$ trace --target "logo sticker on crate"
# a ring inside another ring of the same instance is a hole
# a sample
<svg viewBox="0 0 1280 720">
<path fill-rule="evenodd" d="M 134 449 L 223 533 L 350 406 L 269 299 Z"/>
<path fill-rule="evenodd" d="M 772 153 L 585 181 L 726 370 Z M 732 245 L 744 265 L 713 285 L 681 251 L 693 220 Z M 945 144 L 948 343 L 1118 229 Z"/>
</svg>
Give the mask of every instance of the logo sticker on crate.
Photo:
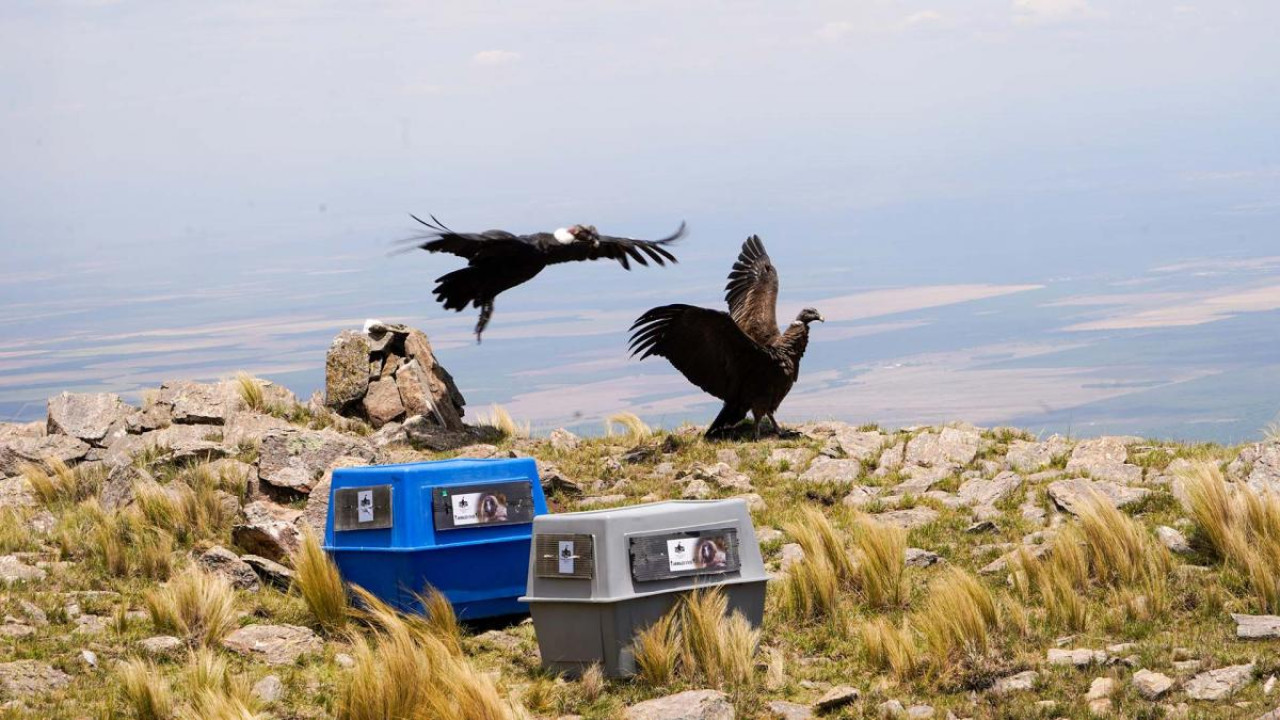
<svg viewBox="0 0 1280 720">
<path fill-rule="evenodd" d="M 544 578 L 566 578 L 589 579 L 594 576 L 594 538 L 589 534 L 546 534 L 536 536 L 536 549 L 535 575 Z"/>
<path fill-rule="evenodd" d="M 435 529 L 440 531 L 485 526 L 483 527 L 533 523 L 534 509 L 531 483 L 527 480 L 476 485 L 437 487 L 432 490 L 432 510 Z"/>
<path fill-rule="evenodd" d="M 377 486 L 345 488 L 339 489 L 334 493 L 334 531 L 344 531 L 384 529 L 392 527 L 392 485 L 379 485 Z"/>
<path fill-rule="evenodd" d="M 650 581 L 697 575 L 723 574 L 740 570 L 737 528 L 721 528 L 708 530 L 680 532 L 630 538 L 630 551 L 633 578 L 638 581 Z"/>
</svg>

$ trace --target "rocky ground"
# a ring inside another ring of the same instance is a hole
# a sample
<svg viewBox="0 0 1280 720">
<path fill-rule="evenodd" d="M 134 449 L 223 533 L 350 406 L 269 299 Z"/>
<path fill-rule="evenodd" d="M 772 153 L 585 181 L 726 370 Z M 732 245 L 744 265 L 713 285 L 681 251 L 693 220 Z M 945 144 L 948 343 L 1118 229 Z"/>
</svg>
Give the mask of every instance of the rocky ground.
<svg viewBox="0 0 1280 720">
<path fill-rule="evenodd" d="M 824 421 L 801 426 L 798 438 L 706 443 L 695 428 L 583 440 L 561 429 L 543 440 L 514 437 L 461 425 L 462 399 L 438 373 L 407 379 L 397 411 L 383 382 L 423 356 L 349 339 L 348 370 L 369 352 L 368 381 L 337 404 L 303 403 L 268 381 L 245 378 L 215 384 L 167 383 L 136 408 L 109 394 L 51 397 L 47 421 L 0 428 L 0 717 L 83 718 L 132 717 L 137 711 L 121 690 L 123 662 L 147 657 L 181 695 L 192 639 L 165 625 L 148 604 L 155 591 L 193 565 L 226 577 L 235 586 L 234 627 L 214 649 L 253 693 L 261 718 L 333 718 L 351 667 L 354 630 L 325 631 L 291 585 L 292 558 L 307 527 L 322 528 L 329 475 L 333 467 L 454 457 L 535 456 L 553 512 L 606 507 L 670 498 L 747 498 L 774 579 L 753 675 L 748 683 L 718 687 L 713 679 L 678 676 L 667 684 L 551 678 L 541 673 L 530 623 L 468 630 L 462 652 L 511 700 L 515 714 L 644 719 L 763 717 L 1046 718 L 1273 717 L 1280 625 L 1238 570 L 1219 559 L 1184 506 L 1183 473 L 1200 462 L 1221 468 L 1230 485 L 1265 491 L 1280 488 L 1280 442 L 1232 448 L 1110 437 L 1080 440 L 961 425 L 891 431 Z M 1065 623 L 1017 578 L 1022 557 L 1042 557 L 1094 496 L 1122 509 L 1170 559 L 1166 585 L 1138 593 L 1099 581 L 1075 587 L 1081 613 Z M 842 594 L 830 616 L 796 619 L 781 612 L 777 589 L 810 558 L 787 530 L 803 508 L 817 508 L 846 537 L 867 520 L 905 533 L 901 600 L 873 609 L 856 587 Z M 908 628 L 945 572 L 968 570 L 997 602 L 990 640 L 954 662 L 932 658 L 922 641 L 918 671 L 889 670 L 869 653 L 861 627 L 878 617 Z M 358 411 L 372 392 L 377 418 Z M 389 376 L 382 353 L 400 353 Z M 455 416 L 431 410 L 447 399 Z"/>
</svg>

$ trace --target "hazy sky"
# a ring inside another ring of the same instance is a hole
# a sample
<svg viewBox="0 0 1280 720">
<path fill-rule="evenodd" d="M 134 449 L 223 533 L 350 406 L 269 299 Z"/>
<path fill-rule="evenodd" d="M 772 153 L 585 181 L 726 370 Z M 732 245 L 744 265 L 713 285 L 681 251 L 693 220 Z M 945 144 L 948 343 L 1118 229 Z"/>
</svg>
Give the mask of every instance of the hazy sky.
<svg viewBox="0 0 1280 720">
<path fill-rule="evenodd" d="M 295 316 L 315 333 L 280 359 L 269 340 L 246 342 L 232 362 L 251 367 L 316 367 L 329 326 L 383 314 L 463 337 L 473 318 L 446 317 L 430 304 L 429 280 L 457 263 L 422 254 L 389 260 L 388 243 L 413 231 L 407 212 L 433 212 L 458 229 L 542 230 L 584 221 L 616 234 L 657 235 L 689 220 L 679 268 L 622 273 L 611 267 L 574 267 L 501 298 L 491 335 L 508 348 L 460 351 L 476 382 L 515 369 L 500 353 L 529 354 L 539 329 L 518 324 L 572 307 L 618 327 L 658 298 L 715 304 L 732 256 L 746 234 L 761 233 L 781 273 L 784 304 L 928 285 L 1038 285 L 1085 278 L 1095 285 L 1190 261 L 1275 255 L 1280 223 L 1280 4 L 1273 1 L 1029 0 L 810 2 L 537 2 L 513 3 L 5 0 L 0 11 L 0 372 L 8 345 L 28 347 L 9 370 L 35 373 L 57 349 L 29 350 L 54 335 L 99 345 L 164 328 L 269 318 L 281 329 Z M 1097 332 L 1131 332 L 1104 318 L 1079 319 Z M 122 349 L 110 372 L 133 373 L 137 363 Z M 102 375 L 107 387 L 126 387 L 142 375 Z M 554 353 L 580 349 L 565 339 Z"/>
<path fill-rule="evenodd" d="M 42 270 L 57 260 L 148 249 L 168 260 L 218 247 L 342 252 L 406 230 L 404 212 L 430 210 L 459 226 L 539 228 L 581 220 L 641 232 L 659 232 L 683 217 L 697 220 L 698 241 L 734 246 L 749 231 L 803 235 L 807 244 L 858 242 L 874 259 L 882 246 L 922 243 L 950 257 L 967 245 L 975 256 L 1034 260 L 1045 245 L 1075 244 L 1112 251 L 1150 241 L 1232 250 L 1263 216 L 1280 213 L 1280 4 L 1266 0 L 1187 3 L 1087 0 L 999 0 L 964 2 L 701 3 L 151 2 L 11 0 L 0 6 L 0 233 L 17 267 Z"/>
</svg>

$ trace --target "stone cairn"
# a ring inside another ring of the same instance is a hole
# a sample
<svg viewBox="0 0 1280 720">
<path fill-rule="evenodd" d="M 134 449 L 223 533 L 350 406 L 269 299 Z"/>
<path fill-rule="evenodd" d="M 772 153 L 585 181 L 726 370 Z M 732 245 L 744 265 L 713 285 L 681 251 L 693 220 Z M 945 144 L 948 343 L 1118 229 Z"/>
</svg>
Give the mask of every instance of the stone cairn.
<svg viewBox="0 0 1280 720">
<path fill-rule="evenodd" d="M 361 418 L 377 429 L 399 422 L 411 436 L 434 435 L 465 432 L 463 420 L 465 400 L 448 372 L 436 359 L 428 339 L 422 331 L 402 325 L 371 320 L 366 322 L 364 331 L 345 330 L 335 338 L 328 351 L 326 361 L 325 406 L 345 416 Z"/>
</svg>

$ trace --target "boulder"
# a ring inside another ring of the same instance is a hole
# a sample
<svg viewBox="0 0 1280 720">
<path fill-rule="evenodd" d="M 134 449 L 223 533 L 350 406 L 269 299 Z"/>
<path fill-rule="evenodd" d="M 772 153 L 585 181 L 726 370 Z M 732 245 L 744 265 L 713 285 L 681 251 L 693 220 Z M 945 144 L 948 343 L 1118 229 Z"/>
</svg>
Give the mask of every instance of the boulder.
<svg viewBox="0 0 1280 720">
<path fill-rule="evenodd" d="M 179 638 L 171 636 L 155 636 L 138 641 L 137 645 L 144 654 L 155 658 L 176 656 L 187 648 L 186 644 Z"/>
<path fill-rule="evenodd" d="M 560 453 L 569 452 L 577 448 L 580 443 L 579 437 L 573 433 L 563 428 L 557 428 L 549 434 L 548 440 L 552 450 Z"/>
<path fill-rule="evenodd" d="M 252 591 L 257 591 L 260 587 L 258 575 L 252 567 L 233 552 L 221 546 L 214 546 L 200 555 L 197 562 L 207 570 L 225 576 L 235 588 Z"/>
<path fill-rule="evenodd" d="M 369 383 L 366 393 L 361 402 L 363 413 L 373 427 L 379 428 L 390 422 L 402 419 L 405 415 L 406 405 L 401 399 L 401 393 L 394 379 L 386 378 Z"/>
<path fill-rule="evenodd" d="M 872 461 L 878 458 L 887 439 L 886 435 L 877 431 L 859 431 L 849 426 L 842 426 L 836 430 L 832 439 L 835 445 L 844 457 L 864 463 Z"/>
<path fill-rule="evenodd" d="M 1052 648 L 1047 651 L 1046 661 L 1051 665 L 1066 665 L 1081 667 L 1096 663 L 1104 663 L 1108 657 L 1105 651 L 1084 648 L 1070 649 Z"/>
<path fill-rule="evenodd" d="M 253 685 L 252 692 L 258 699 L 265 703 L 273 703 L 278 701 L 283 697 L 284 691 L 284 687 L 283 683 L 279 677 L 275 675 L 267 675 Z"/>
<path fill-rule="evenodd" d="M 932 566 L 945 561 L 935 552 L 919 548 L 907 547 L 904 553 L 904 561 L 907 566 L 918 567 L 922 568 Z"/>
<path fill-rule="evenodd" d="M 897 510 L 873 514 L 872 517 L 879 522 L 908 530 L 926 525 L 935 521 L 939 516 L 938 511 L 928 507 L 921 506 L 907 509 Z"/>
<path fill-rule="evenodd" d="M 17 582 L 34 582 L 43 580 L 47 574 L 44 569 L 27 564 L 14 555 L 0 556 L 0 583 L 9 584 Z"/>
<path fill-rule="evenodd" d="M 33 488 L 28 481 L 22 476 L 0 479 L 0 508 L 34 507 L 37 503 Z"/>
<path fill-rule="evenodd" d="M 1006 456 L 1006 461 L 1012 469 L 1022 472 L 1034 472 L 1040 470 L 1054 462 L 1058 458 L 1067 454 L 1070 450 L 1070 442 L 1059 435 L 1054 435 L 1042 442 L 1022 440 L 1016 440 L 1010 443 Z"/>
<path fill-rule="evenodd" d="M 1182 554 L 1187 554 L 1192 552 L 1192 548 L 1188 540 L 1181 532 L 1174 528 L 1166 526 L 1160 526 L 1156 528 L 1156 536 L 1166 548 L 1175 553 Z"/>
<path fill-rule="evenodd" d="M 1215 701 L 1229 697 L 1247 685 L 1252 679 L 1254 667 L 1253 663 L 1243 665 L 1231 666 L 1204 672 L 1196 675 L 1184 685 L 1184 691 L 1189 699 Z"/>
<path fill-rule="evenodd" d="M 1085 478 L 1055 481 L 1048 486 L 1047 493 L 1056 505 L 1064 511 L 1078 515 L 1078 510 L 1094 493 L 1115 507 L 1123 507 L 1138 502 L 1152 492 L 1144 488 L 1133 488 L 1107 481 L 1093 480 Z"/>
<path fill-rule="evenodd" d="M 0 664 L 0 687 L 6 697 L 22 697 L 64 688 L 70 684 L 71 676 L 47 664 L 33 660 L 20 660 Z"/>
<path fill-rule="evenodd" d="M 232 539 L 236 546 L 248 553 L 263 556 L 276 561 L 286 560 L 300 545 L 300 533 L 295 524 L 302 512 L 263 501 L 246 504 L 241 510 L 242 518 L 232 529 Z"/>
<path fill-rule="evenodd" d="M 362 399 L 369 387 L 369 366 L 370 344 L 364 333 L 345 329 L 332 342 L 326 354 L 325 379 L 325 406 L 338 412 L 342 412 Z"/>
<path fill-rule="evenodd" d="M 1038 671 L 1029 670 L 1012 675 L 998 678 L 992 687 L 992 691 L 998 695 L 1032 690 L 1039 677 Z"/>
<path fill-rule="evenodd" d="M 86 457 L 90 450 L 90 446 L 79 439 L 63 435 L 19 436 L 0 441 L 0 475 L 15 476 L 20 474 L 24 465 L 42 463 L 51 458 L 55 458 L 70 465 L 78 462 Z"/>
<path fill-rule="evenodd" d="M 169 408 L 171 421 L 178 424 L 221 425 L 225 423 L 226 419 L 243 404 L 235 385 L 229 382 L 207 384 L 188 381 L 168 381 L 163 383 L 155 400 L 155 404 Z"/>
<path fill-rule="evenodd" d="M 734 720 L 736 712 L 725 693 L 714 690 L 691 690 L 639 703 L 623 710 L 624 720 Z"/>
<path fill-rule="evenodd" d="M 977 430 L 952 428 L 943 428 L 940 433 L 924 432 L 911 439 L 907 445 L 905 460 L 907 464 L 928 467 L 957 469 L 971 463 L 976 457 L 981 444 L 981 434 Z"/>
<path fill-rule="evenodd" d="M 286 665 L 294 663 L 300 656 L 319 652 L 323 646 L 321 639 L 309 628 L 291 625 L 274 625 L 256 624 L 239 628 L 231 633 L 222 640 L 222 647 L 242 655 L 259 659 L 270 665 Z"/>
<path fill-rule="evenodd" d="M 274 586 L 282 590 L 288 590 L 293 581 L 294 573 L 290 568 L 264 557 L 249 554 L 239 557 L 242 561 L 251 567 L 261 581 Z"/>
<path fill-rule="evenodd" d="M 828 483 L 850 485 L 862 474 L 863 468 L 861 461 L 846 459 L 834 459 L 821 457 L 814 460 L 807 470 L 798 479 L 803 483 L 823 484 Z"/>
<path fill-rule="evenodd" d="M 819 712 L 825 712 L 837 709 L 856 702 L 860 696 L 860 691 L 850 686 L 840 685 L 830 689 L 813 704 L 814 709 Z"/>
<path fill-rule="evenodd" d="M 1022 486 L 1022 479 L 1017 473 L 1009 472 L 1002 472 L 993 479 L 989 480 L 980 478 L 971 479 L 964 482 L 957 491 L 959 498 L 964 504 L 972 506 L 990 506 L 1010 496 Z"/>
<path fill-rule="evenodd" d="M 377 453 L 366 440 L 327 429 L 318 430 L 288 429 L 268 432 L 263 438 L 259 453 L 259 476 L 263 482 L 275 487 L 308 494 L 316 484 L 339 457 L 347 456 L 373 462 Z"/>
<path fill-rule="evenodd" d="M 1080 442 L 1073 451 L 1065 469 L 1070 473 L 1083 473 L 1094 479 L 1125 484 L 1141 482 L 1143 474 L 1142 468 L 1134 465 L 1127 464 L 1128 451 L 1125 443 L 1127 439 L 1116 437 L 1104 437 Z"/>
<path fill-rule="evenodd" d="M 125 433 L 125 421 L 136 409 L 124 403 L 120 397 L 113 393 L 72 393 L 64 392 L 49 399 L 47 405 L 47 419 L 48 433 L 66 435 L 96 446 L 103 446 L 113 430 L 121 434 Z"/>
<path fill-rule="evenodd" d="M 770 716 L 783 720 L 809 720 L 813 718 L 814 714 L 810 706 L 784 701 L 773 701 L 766 704 L 766 709 Z"/>
<path fill-rule="evenodd" d="M 1244 639 L 1263 639 L 1280 637 L 1280 616 L 1270 615 L 1258 615 L 1232 614 L 1231 616 L 1237 624 L 1236 633 L 1237 638 Z"/>
<path fill-rule="evenodd" d="M 1149 701 L 1157 700 L 1164 696 L 1175 684 L 1173 680 L 1165 675 L 1140 668 L 1132 677 L 1132 684 L 1140 696 Z"/>
<path fill-rule="evenodd" d="M 768 457 L 767 462 L 772 466 L 794 470 L 803 469 L 813 455 L 811 451 L 801 448 L 774 448 Z"/>
<path fill-rule="evenodd" d="M 432 416 L 439 421 L 442 428 L 451 431 L 458 431 L 464 428 L 462 418 L 465 412 L 465 400 L 452 377 L 436 359 L 427 336 L 419 330 L 412 328 L 405 340 L 405 349 L 408 359 L 415 361 L 421 372 L 434 408 Z"/>
<path fill-rule="evenodd" d="M 850 492 L 843 498 L 842 502 L 845 506 L 859 508 L 863 507 L 875 501 L 879 496 L 883 488 L 875 486 L 854 485 L 850 488 Z"/>
</svg>

